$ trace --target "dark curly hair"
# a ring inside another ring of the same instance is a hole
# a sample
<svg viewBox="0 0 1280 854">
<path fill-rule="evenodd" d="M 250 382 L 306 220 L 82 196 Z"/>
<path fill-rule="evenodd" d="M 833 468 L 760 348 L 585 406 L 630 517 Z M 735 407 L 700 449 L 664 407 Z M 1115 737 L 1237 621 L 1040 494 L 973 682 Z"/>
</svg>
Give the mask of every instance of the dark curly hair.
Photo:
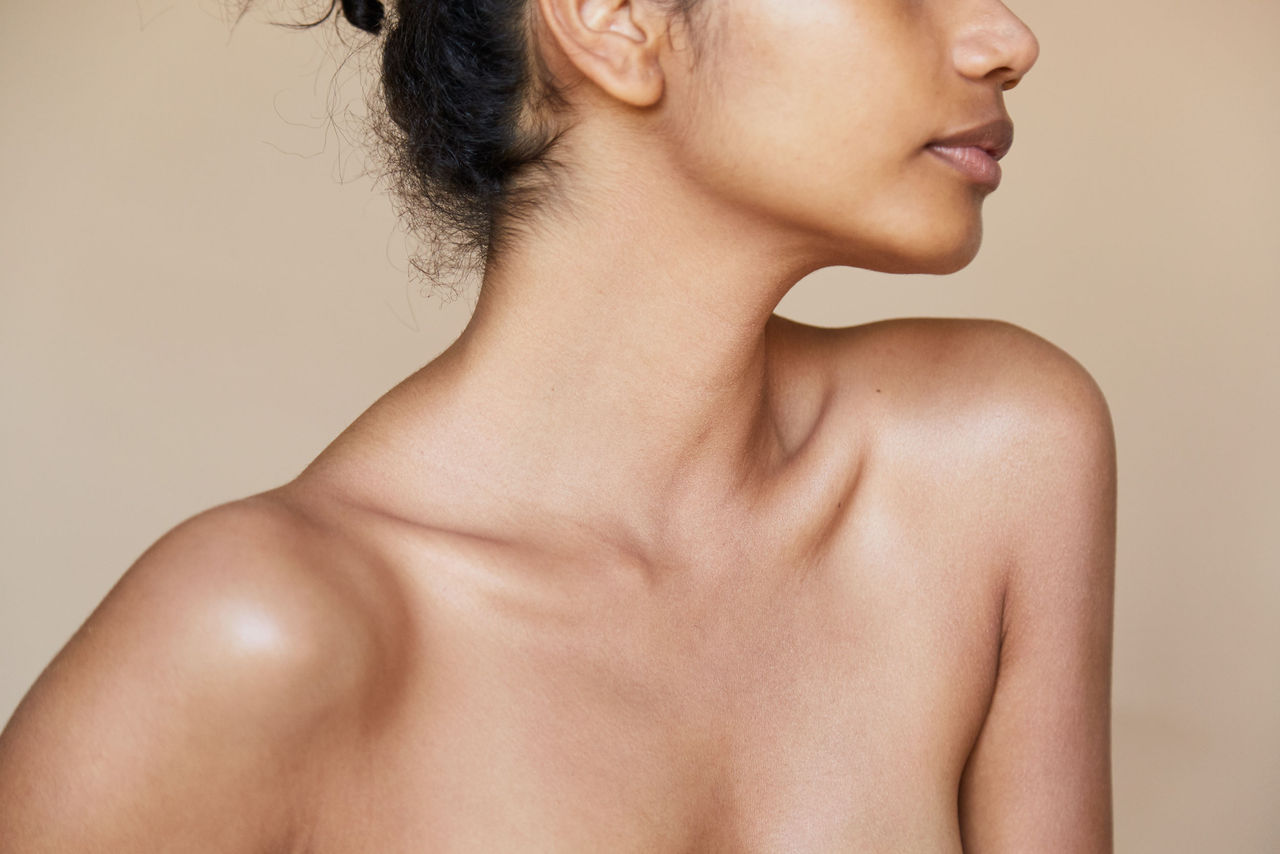
<svg viewBox="0 0 1280 854">
<path fill-rule="evenodd" d="M 373 126 L 402 215 L 413 233 L 426 241 L 426 251 L 414 264 L 432 284 L 441 285 L 460 271 L 482 269 L 499 253 L 514 229 L 553 185 L 553 170 L 564 165 L 553 157 L 554 146 L 569 128 L 561 119 L 568 103 L 532 47 L 533 0 L 397 0 L 390 17 L 379 0 L 332 0 L 328 12 L 304 27 L 328 21 L 338 7 L 348 23 L 374 35 L 386 31 L 382 46 L 380 91 L 374 93 Z M 704 0 L 653 0 L 688 23 Z"/>
</svg>

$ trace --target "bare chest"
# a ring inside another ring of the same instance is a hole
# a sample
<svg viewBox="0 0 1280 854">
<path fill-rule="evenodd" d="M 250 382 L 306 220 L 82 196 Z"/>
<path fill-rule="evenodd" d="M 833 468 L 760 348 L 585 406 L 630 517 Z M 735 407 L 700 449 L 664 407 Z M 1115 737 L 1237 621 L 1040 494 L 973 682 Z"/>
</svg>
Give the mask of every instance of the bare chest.
<svg viewBox="0 0 1280 854">
<path fill-rule="evenodd" d="M 326 812 L 311 839 L 311 851 L 377 850 L 387 852 L 751 852 L 960 851 L 956 804 L 958 783 L 994 687 L 1000 604 L 988 572 L 917 554 L 914 562 L 895 566 L 868 560 L 857 570 L 816 566 L 777 574 L 775 582 L 655 604 L 643 597 L 605 597 L 571 606 L 505 591 L 444 588 L 419 622 L 415 653 L 397 662 L 375 714 L 337 761 Z"/>
</svg>

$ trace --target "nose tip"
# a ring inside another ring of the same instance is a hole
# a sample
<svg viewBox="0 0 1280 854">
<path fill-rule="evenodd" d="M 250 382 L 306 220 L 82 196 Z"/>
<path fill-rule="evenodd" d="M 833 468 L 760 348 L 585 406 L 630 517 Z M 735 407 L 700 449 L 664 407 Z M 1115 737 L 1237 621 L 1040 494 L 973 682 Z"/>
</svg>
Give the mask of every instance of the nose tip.
<svg viewBox="0 0 1280 854">
<path fill-rule="evenodd" d="M 1032 31 L 1002 4 L 998 4 L 1002 14 L 985 16 L 981 23 L 973 27 L 956 44 L 956 66 L 963 74 L 977 80 L 995 80 L 1003 90 L 1013 89 L 1029 71 L 1038 59 L 1040 48 L 1038 40 Z"/>
<path fill-rule="evenodd" d="M 1019 20 L 1018 25 L 1023 32 L 1022 36 L 1017 41 L 1017 48 L 1012 53 L 1011 60 L 1003 69 L 1008 73 L 1001 85 L 1002 89 L 1007 90 L 1014 88 L 1035 64 L 1039 56 L 1040 48 L 1038 40 L 1032 31 Z"/>
</svg>

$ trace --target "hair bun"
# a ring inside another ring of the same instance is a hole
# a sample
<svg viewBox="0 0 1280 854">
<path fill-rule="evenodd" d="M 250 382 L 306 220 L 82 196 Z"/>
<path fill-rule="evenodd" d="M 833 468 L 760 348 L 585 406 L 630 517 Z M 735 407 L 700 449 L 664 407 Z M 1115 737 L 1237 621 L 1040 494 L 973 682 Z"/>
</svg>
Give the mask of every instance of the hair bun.
<svg viewBox="0 0 1280 854">
<path fill-rule="evenodd" d="M 379 32 L 384 18 L 384 7 L 380 0 L 341 0 L 341 6 L 344 17 L 353 25 L 362 30 L 375 34 Z"/>
</svg>

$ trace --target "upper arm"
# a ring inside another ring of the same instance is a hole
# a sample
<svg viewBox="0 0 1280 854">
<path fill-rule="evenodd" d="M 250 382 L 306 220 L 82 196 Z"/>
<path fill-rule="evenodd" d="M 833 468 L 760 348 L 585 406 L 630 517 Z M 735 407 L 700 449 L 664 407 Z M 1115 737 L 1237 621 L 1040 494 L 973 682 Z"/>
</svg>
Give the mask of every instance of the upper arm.
<svg viewBox="0 0 1280 854">
<path fill-rule="evenodd" d="M 1115 457 L 1113 433 L 1107 405 L 1092 378 L 1068 356 L 1037 338 L 1015 345 L 1020 366 L 1018 439 L 1010 444 L 1015 479 L 1008 489 L 1012 564 L 1005 582 L 1004 610 L 997 679 L 989 710 L 961 780 L 960 815 L 965 852 L 1110 852 L 1112 839 L 1109 724 L 1115 540 Z"/>
<path fill-rule="evenodd" d="M 338 643 L 333 633 L 336 598 L 322 586 L 309 582 L 280 520 L 243 508 L 220 508 L 187 521 L 156 543 L 127 573 L 37 680 L 0 738 L 0 852 L 145 851 L 222 852 L 277 850 L 285 845 L 294 813 L 300 808 L 297 770 L 310 742 L 336 714 L 342 691 L 358 668 L 358 644 Z"/>
</svg>

